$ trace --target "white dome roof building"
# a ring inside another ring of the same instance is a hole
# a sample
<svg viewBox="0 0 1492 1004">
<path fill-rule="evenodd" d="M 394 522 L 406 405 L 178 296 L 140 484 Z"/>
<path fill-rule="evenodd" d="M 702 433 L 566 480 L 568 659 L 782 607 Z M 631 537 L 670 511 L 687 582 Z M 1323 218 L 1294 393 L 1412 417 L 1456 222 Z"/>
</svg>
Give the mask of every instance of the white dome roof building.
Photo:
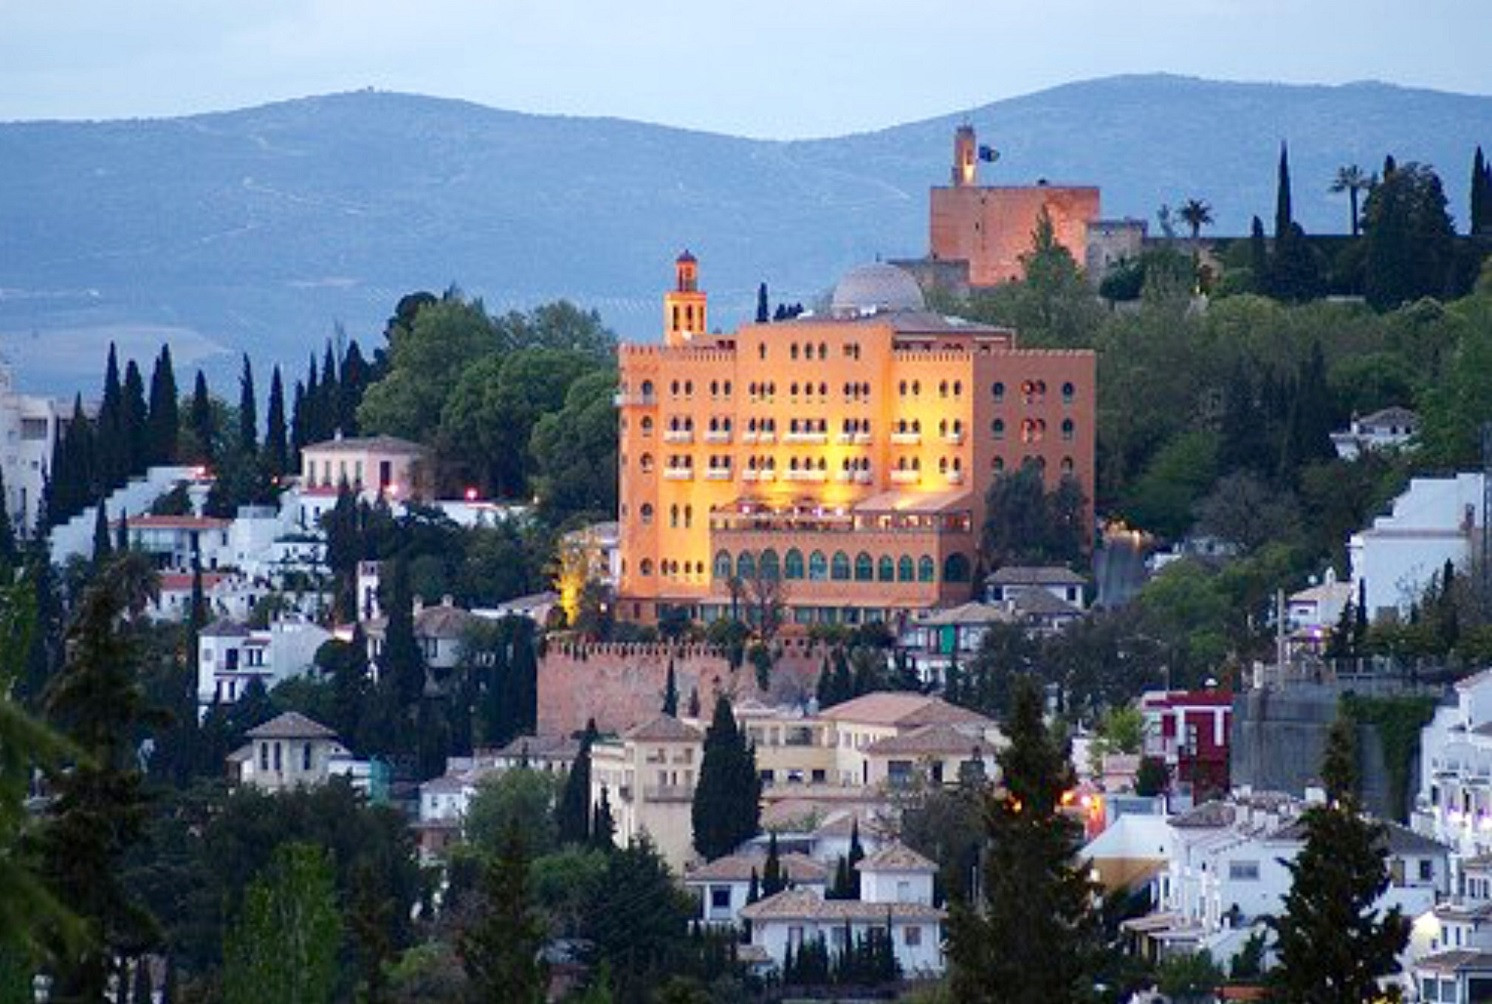
<svg viewBox="0 0 1492 1004">
<path fill-rule="evenodd" d="M 883 263 L 874 263 L 856 267 L 844 275 L 835 287 L 831 301 L 831 314 L 837 318 L 851 318 L 886 312 L 909 311 L 926 311 L 926 304 L 921 288 L 910 273 L 894 265 Z"/>
</svg>

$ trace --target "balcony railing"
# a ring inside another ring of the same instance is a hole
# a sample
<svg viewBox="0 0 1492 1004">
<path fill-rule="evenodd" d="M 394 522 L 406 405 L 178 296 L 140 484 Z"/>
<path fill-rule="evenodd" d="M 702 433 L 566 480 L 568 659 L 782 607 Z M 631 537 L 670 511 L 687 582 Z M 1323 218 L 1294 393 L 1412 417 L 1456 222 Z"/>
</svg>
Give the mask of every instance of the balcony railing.
<svg viewBox="0 0 1492 1004">
<path fill-rule="evenodd" d="M 914 484 L 920 481 L 920 471 L 899 470 L 895 470 L 890 473 L 890 479 L 892 483 L 899 484 Z"/>
<path fill-rule="evenodd" d="M 872 434 L 868 432 L 859 432 L 854 435 L 853 442 L 856 445 L 869 445 L 873 440 Z"/>
<path fill-rule="evenodd" d="M 856 481 L 861 484 L 870 484 L 872 481 L 872 472 L 868 470 L 863 470 L 856 472 Z"/>
<path fill-rule="evenodd" d="M 754 431 L 747 431 L 742 434 L 741 441 L 744 444 L 754 443 L 758 441 L 758 433 Z"/>
<path fill-rule="evenodd" d="M 689 467 L 666 467 L 663 472 L 665 480 L 684 481 L 693 480 L 693 469 Z"/>
<path fill-rule="evenodd" d="M 814 431 L 808 432 L 789 432 L 784 435 L 784 443 L 815 444 L 822 444 L 827 442 L 827 433 Z"/>
<path fill-rule="evenodd" d="M 664 442 L 673 443 L 691 443 L 693 440 L 693 434 L 692 430 L 682 429 L 671 429 L 665 431 L 662 438 Z"/>
<path fill-rule="evenodd" d="M 941 438 L 946 443 L 954 445 L 962 444 L 964 437 L 963 431 L 950 431 L 943 433 Z"/>
<path fill-rule="evenodd" d="M 730 468 L 707 468 L 705 474 L 705 480 L 720 481 L 730 480 L 732 472 Z"/>
<path fill-rule="evenodd" d="M 820 470 L 790 470 L 784 472 L 783 479 L 787 481 L 804 482 L 822 482 L 827 480 L 827 472 Z"/>
<path fill-rule="evenodd" d="M 709 443 L 717 443 L 715 444 L 728 443 L 731 441 L 731 430 L 710 430 L 704 433 L 704 440 Z"/>
<path fill-rule="evenodd" d="M 958 485 L 962 484 L 964 480 L 964 476 L 962 471 L 950 471 L 945 474 L 947 483 L 953 485 Z"/>
<path fill-rule="evenodd" d="M 836 471 L 834 477 L 835 481 L 841 483 L 851 483 L 854 479 L 855 472 L 847 470 Z"/>
<path fill-rule="evenodd" d="M 655 406 L 658 402 L 656 395 L 646 395 L 638 393 L 625 393 L 619 392 L 614 395 L 613 401 L 615 406 Z"/>
<path fill-rule="evenodd" d="M 752 469 L 746 469 L 741 472 L 741 481 L 752 482 L 759 480 L 759 471 Z"/>
<path fill-rule="evenodd" d="M 890 440 L 893 445 L 915 445 L 920 443 L 921 439 L 921 432 L 898 431 L 891 433 Z"/>
</svg>

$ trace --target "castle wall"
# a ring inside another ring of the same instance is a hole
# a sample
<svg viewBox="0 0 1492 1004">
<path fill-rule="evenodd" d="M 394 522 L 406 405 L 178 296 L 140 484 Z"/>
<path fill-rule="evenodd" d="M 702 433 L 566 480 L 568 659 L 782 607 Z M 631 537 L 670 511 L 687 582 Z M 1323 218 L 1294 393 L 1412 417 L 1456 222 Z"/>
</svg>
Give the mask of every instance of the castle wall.
<svg viewBox="0 0 1492 1004">
<path fill-rule="evenodd" d="M 1052 220 L 1055 238 L 1081 264 L 1087 259 L 1088 225 L 1100 218 L 1100 190 L 1089 186 L 1056 186 L 1039 184 L 1034 186 L 987 187 L 936 187 L 931 190 L 930 249 L 932 259 L 960 259 L 969 261 L 969 283 L 974 286 L 992 286 L 1019 280 L 1025 275 L 1020 257 L 1032 250 L 1033 234 L 1043 206 Z"/>
</svg>

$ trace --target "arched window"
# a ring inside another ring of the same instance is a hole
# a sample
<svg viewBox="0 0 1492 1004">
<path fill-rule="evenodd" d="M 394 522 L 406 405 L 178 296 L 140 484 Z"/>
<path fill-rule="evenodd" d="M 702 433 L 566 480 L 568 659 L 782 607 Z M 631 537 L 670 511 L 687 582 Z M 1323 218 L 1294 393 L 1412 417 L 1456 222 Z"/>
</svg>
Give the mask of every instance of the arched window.
<svg viewBox="0 0 1492 1004">
<path fill-rule="evenodd" d="M 1071 475 L 1076 467 L 1072 457 L 1064 457 L 1061 462 L 1061 470 L 1064 475 Z"/>
<path fill-rule="evenodd" d="M 919 559 L 917 568 L 919 582 L 933 582 L 935 578 L 936 567 L 933 558 L 927 555 L 924 555 Z"/>
<path fill-rule="evenodd" d="M 1062 438 L 1066 441 L 1070 441 L 1074 438 L 1075 432 L 1075 422 L 1071 419 L 1064 419 L 1061 426 Z"/>
<path fill-rule="evenodd" d="M 997 381 L 993 384 L 991 389 L 993 398 L 997 403 L 1003 401 L 1006 391 L 1005 383 Z"/>
<path fill-rule="evenodd" d="M 1061 392 L 1064 403 L 1071 403 L 1075 395 L 1075 388 L 1073 383 L 1069 382 L 1064 382 L 1061 388 Z"/>
<path fill-rule="evenodd" d="M 791 580 L 801 580 L 804 576 L 804 561 L 802 553 L 798 548 L 792 548 L 787 551 L 784 558 L 784 566 L 785 578 Z"/>
<path fill-rule="evenodd" d="M 648 526 L 652 523 L 654 512 L 654 506 L 650 503 L 643 503 L 640 507 L 640 517 L 643 524 Z"/>
<path fill-rule="evenodd" d="M 670 507 L 670 528 L 678 528 L 680 519 L 680 508 L 676 503 Z"/>
<path fill-rule="evenodd" d="M 854 575 L 855 581 L 872 581 L 874 577 L 874 563 L 872 558 L 867 552 L 861 552 L 855 557 Z"/>
<path fill-rule="evenodd" d="M 651 437 L 654 423 L 650 416 L 644 416 L 641 421 L 641 434 L 645 437 Z"/>
<path fill-rule="evenodd" d="M 818 356 L 820 360 L 826 360 L 828 356 L 828 348 L 826 343 L 821 342 L 818 347 Z"/>
<path fill-rule="evenodd" d="M 753 580 L 756 576 L 756 562 L 754 556 L 749 552 L 744 551 L 737 557 L 736 576 L 744 581 Z"/>
<path fill-rule="evenodd" d="M 1005 461 L 1003 457 L 997 456 L 993 458 L 991 465 L 992 470 L 996 472 L 1003 472 L 1005 469 Z"/>
<path fill-rule="evenodd" d="M 799 348 L 797 343 L 790 343 L 790 359 L 795 362 L 799 357 Z"/>
<path fill-rule="evenodd" d="M 949 385 L 948 381 L 944 380 L 939 383 L 939 394 L 942 399 L 948 397 Z"/>
<path fill-rule="evenodd" d="M 991 430 L 993 437 L 997 440 L 1002 440 L 1005 436 L 1005 423 L 1003 419 L 997 418 L 991 422 Z"/>
<path fill-rule="evenodd" d="M 945 558 L 943 579 L 947 582 L 962 583 L 968 581 L 970 573 L 970 561 L 963 553 L 954 553 Z"/>
<path fill-rule="evenodd" d="M 890 582 L 895 580 L 895 564 L 893 559 L 889 556 L 884 555 L 878 559 L 877 568 L 877 579 L 881 582 Z"/>
<path fill-rule="evenodd" d="M 716 579 L 723 581 L 731 578 L 732 562 L 730 552 L 721 549 L 714 557 L 713 574 Z"/>
<path fill-rule="evenodd" d="M 759 559 L 760 575 L 763 580 L 776 581 L 782 576 L 778 554 L 774 549 L 769 548 L 762 551 Z"/>
<path fill-rule="evenodd" d="M 643 453 L 640 458 L 640 468 L 643 474 L 648 474 L 653 471 L 654 463 L 653 456 L 649 453 Z"/>
<path fill-rule="evenodd" d="M 813 581 L 825 581 L 828 576 L 828 562 L 822 551 L 814 551 L 810 554 L 808 566 L 808 580 Z"/>
<path fill-rule="evenodd" d="M 838 581 L 845 581 L 851 579 L 851 566 L 849 556 L 844 551 L 837 551 L 833 556 L 831 564 L 831 579 Z"/>
<path fill-rule="evenodd" d="M 898 559 L 897 566 L 897 579 L 901 582 L 910 582 L 915 580 L 915 568 L 913 560 L 909 555 L 903 555 Z"/>
<path fill-rule="evenodd" d="M 640 563 L 640 571 L 642 576 L 651 576 L 653 568 L 653 563 L 651 559 L 643 558 Z"/>
<path fill-rule="evenodd" d="M 644 380 L 640 387 L 641 395 L 644 400 L 651 399 L 654 395 L 654 383 L 650 380 Z"/>
<path fill-rule="evenodd" d="M 692 528 L 692 505 L 684 505 L 683 516 L 684 527 L 687 529 Z"/>
</svg>

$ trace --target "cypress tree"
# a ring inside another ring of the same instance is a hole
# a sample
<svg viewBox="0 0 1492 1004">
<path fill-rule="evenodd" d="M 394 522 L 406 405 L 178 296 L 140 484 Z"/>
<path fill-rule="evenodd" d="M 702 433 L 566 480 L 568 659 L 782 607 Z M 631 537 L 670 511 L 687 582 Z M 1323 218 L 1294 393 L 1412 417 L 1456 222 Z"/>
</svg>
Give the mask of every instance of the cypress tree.
<svg viewBox="0 0 1492 1004">
<path fill-rule="evenodd" d="M 861 894 L 861 882 L 858 864 L 865 859 L 866 854 L 861 842 L 858 824 L 858 816 L 852 822 L 851 840 L 846 863 L 846 873 L 848 881 L 845 888 L 846 898 L 853 899 L 859 899 Z"/>
<path fill-rule="evenodd" d="M 581 845 L 587 843 L 592 813 L 590 802 L 591 772 L 591 749 L 598 734 L 594 719 L 589 719 L 576 758 L 567 776 L 565 785 L 556 809 L 556 820 L 560 842 Z"/>
<path fill-rule="evenodd" d="M 178 392 L 169 345 L 163 345 L 154 365 L 150 385 L 148 427 L 148 461 L 152 466 L 175 463 L 178 452 L 178 435 L 180 423 Z"/>
<path fill-rule="evenodd" d="M 1492 207 L 1488 207 L 1487 166 L 1482 147 L 1477 145 L 1474 156 L 1470 187 L 1470 220 L 1469 233 L 1475 235 L 1488 226 L 1487 216 Z"/>
<path fill-rule="evenodd" d="M 122 554 L 130 550 L 129 535 L 129 528 L 126 510 L 121 509 L 120 516 L 115 528 L 114 552 Z"/>
<path fill-rule="evenodd" d="M 516 825 L 504 832 L 497 856 L 483 865 L 482 892 L 484 907 L 459 938 L 459 954 L 471 984 L 474 1000 L 512 1002 L 516 1004 L 541 1004 L 545 999 L 546 983 L 540 961 L 540 951 L 546 939 L 545 927 L 534 906 L 529 883 L 529 854 Z"/>
<path fill-rule="evenodd" d="M 99 491 L 107 491 L 124 481 L 130 459 L 126 428 L 124 395 L 117 358 L 116 346 L 110 342 L 103 395 L 98 414 L 96 433 L 93 439 L 93 458 L 92 465 L 99 483 L 94 487 Z"/>
<path fill-rule="evenodd" d="M 674 662 L 671 657 L 667 667 L 667 673 L 662 708 L 662 713 L 671 717 L 677 717 L 678 709 L 678 695 L 676 675 Z"/>
<path fill-rule="evenodd" d="M 303 382 L 297 380 L 294 387 L 290 426 L 290 462 L 293 469 L 300 470 L 302 449 L 310 442 L 306 437 L 307 427 L 306 401 Z"/>
<path fill-rule="evenodd" d="M 196 443 L 197 455 L 193 458 L 205 465 L 211 466 L 215 463 L 216 455 L 215 447 L 217 436 L 216 421 L 204 373 L 199 369 L 196 374 L 189 416 L 190 424 Z"/>
<path fill-rule="evenodd" d="M 249 356 L 245 353 L 242 358 L 242 367 L 240 379 L 239 423 L 238 449 L 244 456 L 251 456 L 257 452 L 258 438 L 257 401 L 252 366 Z"/>
<path fill-rule="evenodd" d="M 263 455 L 268 471 L 272 477 L 278 477 L 287 473 L 289 460 L 283 384 L 280 367 L 276 364 L 273 369 L 269 394 Z"/>
<path fill-rule="evenodd" d="M 336 430 L 349 437 L 358 435 L 357 411 L 369 380 L 369 367 L 362 355 L 357 340 L 351 340 L 348 345 L 341 364 L 340 373 Z"/>
<path fill-rule="evenodd" d="M 1004 782 L 1003 792 L 985 794 L 984 909 L 967 902 L 955 902 L 948 923 L 952 999 L 971 1004 L 1040 1004 L 1086 999 L 1092 990 L 1099 943 L 1091 882 L 1078 855 L 1082 827 L 1062 811 L 1061 799 L 1076 781 L 1067 753 L 1043 723 L 1040 694 L 1030 678 L 1022 674 L 1016 682 L 1006 730 L 1010 743 L 998 756 Z"/>
<path fill-rule="evenodd" d="M 325 434 L 325 421 L 321 411 L 323 396 L 320 389 L 320 381 L 316 359 L 313 353 L 309 360 L 305 397 L 306 435 L 306 444 L 314 444 L 328 438 Z"/>
<path fill-rule="evenodd" d="M 1390 882 L 1383 828 L 1362 816 L 1358 792 L 1355 734 L 1350 718 L 1340 717 L 1329 734 L 1322 772 L 1328 803 L 1308 809 L 1303 818 L 1305 845 L 1293 861 L 1286 863 L 1293 878 L 1280 914 L 1268 922 L 1275 932 L 1279 964 L 1270 974 L 1270 983 L 1281 999 L 1343 1004 L 1378 999 L 1378 978 L 1398 972 L 1397 956 L 1407 942 L 1411 925 L 1397 907 L 1385 912 L 1374 906 Z"/>
<path fill-rule="evenodd" d="M 592 847 L 609 852 L 616 849 L 615 838 L 616 826 L 610 805 L 608 788 L 603 784 L 599 798 L 593 810 L 590 831 L 590 842 Z"/>
<path fill-rule="evenodd" d="M 124 426 L 129 454 L 128 466 L 125 472 L 126 476 L 144 472 L 149 463 L 148 405 L 146 401 L 143 377 L 136 362 L 132 359 L 127 362 L 124 386 Z"/>
<path fill-rule="evenodd" d="M 784 890 L 787 884 L 786 878 L 783 872 L 780 856 L 776 830 L 770 834 L 767 854 L 764 865 L 761 883 L 761 889 L 763 897 L 769 897 Z"/>
<path fill-rule="evenodd" d="M 757 772 L 754 752 L 737 726 L 729 699 L 722 694 L 717 699 L 712 721 L 705 736 L 699 777 L 691 809 L 694 847 L 709 861 L 729 853 L 759 831 L 761 781 Z"/>
<path fill-rule="evenodd" d="M 321 392 L 321 401 L 317 410 L 321 420 L 320 434 L 324 438 L 333 438 L 338 422 L 340 399 L 340 391 L 336 361 L 330 339 L 326 344 L 321 370 L 322 385 Z"/>
<path fill-rule="evenodd" d="M 2 468 L 0 468 L 0 587 L 10 586 L 20 555 L 13 524 L 8 509 L 8 494 L 5 487 Z"/>
<path fill-rule="evenodd" d="M 1288 151 L 1286 143 L 1282 141 L 1280 149 L 1277 178 L 1277 194 L 1274 235 L 1277 247 L 1280 241 L 1289 239 L 1291 226 L 1293 222 L 1291 187 L 1288 158 Z"/>
<path fill-rule="evenodd" d="M 93 559 L 95 567 L 99 567 L 108 560 L 111 553 L 107 509 L 104 498 L 100 498 L 97 503 L 94 529 L 93 534 Z"/>
<path fill-rule="evenodd" d="M 1253 277 L 1254 289 L 1259 292 L 1267 292 L 1270 287 L 1268 254 L 1264 228 L 1261 219 L 1256 215 L 1252 217 L 1250 243 L 1250 261 Z"/>
</svg>

